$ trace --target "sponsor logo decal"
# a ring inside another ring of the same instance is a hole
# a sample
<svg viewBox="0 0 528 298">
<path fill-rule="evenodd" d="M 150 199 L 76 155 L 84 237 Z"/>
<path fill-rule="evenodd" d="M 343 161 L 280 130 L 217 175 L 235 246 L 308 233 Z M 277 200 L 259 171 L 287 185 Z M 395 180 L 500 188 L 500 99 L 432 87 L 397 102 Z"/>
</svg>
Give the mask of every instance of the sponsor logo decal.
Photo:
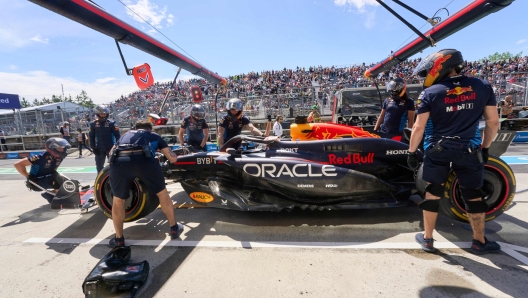
<svg viewBox="0 0 528 298">
<path fill-rule="evenodd" d="M 444 100 L 444 104 L 449 104 L 462 102 L 472 100 L 476 100 L 476 93 L 474 92 L 469 93 L 471 94 L 465 95 L 459 95 L 455 97 L 445 97 Z"/>
<path fill-rule="evenodd" d="M 297 184 L 297 187 L 300 188 L 314 188 L 314 185 L 310 184 Z"/>
<path fill-rule="evenodd" d="M 221 199 L 221 205 L 222 205 L 226 206 L 228 201 L 229 200 L 225 199 L 227 200 Z"/>
<path fill-rule="evenodd" d="M 448 89 L 447 91 L 447 95 L 458 95 L 456 96 L 463 94 L 467 92 L 473 92 L 472 87 L 473 86 L 466 87 L 462 87 L 458 86 L 452 89 Z"/>
<path fill-rule="evenodd" d="M 202 165 L 216 164 L 217 162 L 218 161 L 214 160 L 212 156 L 208 157 L 202 158 L 197 158 L 196 161 L 197 164 Z"/>
<path fill-rule="evenodd" d="M 339 186 L 336 184 L 326 184 L 326 188 L 335 188 Z"/>
<path fill-rule="evenodd" d="M 452 106 L 450 106 L 446 107 L 446 112 L 455 112 L 460 110 L 473 109 L 474 105 L 473 103 L 463 103 L 463 104 Z"/>
<path fill-rule="evenodd" d="M 127 272 L 139 272 L 139 266 L 127 266 L 126 269 Z"/>
<path fill-rule="evenodd" d="M 214 198 L 212 195 L 202 192 L 194 192 L 190 194 L 191 199 L 195 200 L 195 201 L 203 203 L 208 203 L 214 200 Z"/>
<path fill-rule="evenodd" d="M 275 151 L 280 152 L 285 152 L 289 153 L 290 152 L 294 152 L 294 153 L 298 152 L 298 148 L 282 148 Z"/>
<path fill-rule="evenodd" d="M 386 155 L 401 155 L 408 154 L 408 150 L 387 150 L 386 153 Z"/>
<path fill-rule="evenodd" d="M 345 157 L 338 157 L 334 154 L 330 154 L 328 155 L 329 163 L 334 165 L 337 164 L 369 164 L 374 162 L 374 153 L 368 153 L 366 156 L 359 153 L 355 153 L 353 154 L 349 154 Z"/>
<path fill-rule="evenodd" d="M 71 181 L 67 180 L 68 181 L 64 181 L 63 185 L 62 185 L 65 191 L 70 192 L 70 193 L 75 191 L 76 187 L 75 188 L 75 183 Z"/>
<path fill-rule="evenodd" d="M 329 177 L 337 176 L 336 169 L 334 166 L 328 165 L 324 165 L 318 169 L 317 165 L 312 168 L 312 164 L 298 164 L 292 165 L 284 164 L 280 165 L 270 164 L 260 164 L 248 163 L 243 166 L 243 171 L 253 176 L 258 177 L 269 177 L 273 178 L 286 177 L 320 177 L 324 176 Z"/>
</svg>

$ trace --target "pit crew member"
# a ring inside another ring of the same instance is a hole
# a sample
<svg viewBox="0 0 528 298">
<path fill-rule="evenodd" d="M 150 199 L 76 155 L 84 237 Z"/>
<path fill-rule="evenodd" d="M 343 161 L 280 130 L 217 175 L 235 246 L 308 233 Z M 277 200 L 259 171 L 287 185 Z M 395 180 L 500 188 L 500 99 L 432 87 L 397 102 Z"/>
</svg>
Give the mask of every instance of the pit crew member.
<svg viewBox="0 0 528 298">
<path fill-rule="evenodd" d="M 462 55 L 459 51 L 452 49 L 445 49 L 427 56 L 414 70 L 414 74 L 424 78 L 424 89 L 418 98 L 419 104 L 416 121 L 413 127 L 408 154 L 408 166 L 415 169 L 418 165 L 416 153 L 425 131 L 424 149 L 423 180 L 427 182 L 425 198 L 419 205 L 423 209 L 424 225 L 424 233 L 417 234 L 415 238 L 425 252 L 436 252 L 434 245 L 433 232 L 438 214 L 440 199 L 443 195 L 445 182 L 451 168 L 456 171 L 461 189 L 461 193 L 466 205 L 467 215 L 473 231 L 473 240 L 470 251 L 475 254 L 498 253 L 501 248 L 497 242 L 488 240 L 484 235 L 485 217 L 488 206 L 483 200 L 484 193 L 482 189 L 484 166 L 488 159 L 488 149 L 498 130 L 498 115 L 496 109 L 496 98 L 489 83 L 476 78 L 470 78 L 460 74 L 465 65 Z M 479 120 L 483 115 L 485 120 L 484 135 L 482 139 L 478 124 Z M 425 125 L 430 118 L 432 125 Z"/>
<path fill-rule="evenodd" d="M 387 91 L 391 97 L 386 98 L 383 103 L 381 112 L 373 130 L 400 136 L 405 127 L 412 128 L 414 121 L 415 108 L 413 99 L 409 98 L 406 92 L 406 84 L 404 80 L 400 78 L 397 78 L 390 81 L 387 85 Z"/>
<path fill-rule="evenodd" d="M 113 146 L 116 140 L 120 139 L 120 134 L 119 129 L 115 122 L 107 119 L 109 114 L 108 109 L 99 106 L 95 108 L 95 113 L 98 118 L 90 123 L 89 134 L 90 145 L 95 157 L 96 167 L 98 174 L 103 169 L 105 160 L 108 156 L 110 150 Z"/>
<path fill-rule="evenodd" d="M 194 104 L 191 109 L 191 115 L 184 118 L 181 124 L 179 132 L 179 139 L 181 146 L 184 146 L 184 141 L 191 146 L 196 150 L 202 151 L 206 151 L 206 143 L 208 138 L 209 128 L 205 119 L 205 110 L 200 104 Z M 184 135 L 185 131 L 187 134 L 187 139 L 184 139 Z"/>
<path fill-rule="evenodd" d="M 30 190 L 39 191 L 43 190 L 35 185 L 37 185 L 45 189 L 54 189 L 50 191 L 56 194 L 64 181 L 68 179 L 58 173 L 57 170 L 64 159 L 67 155 L 67 150 L 71 148 L 71 146 L 68 141 L 62 138 L 54 137 L 56 138 L 49 138 L 45 143 L 45 148 L 46 152 L 24 158 L 14 164 L 15 169 L 23 176 L 27 178 L 26 185 Z M 54 195 L 45 191 L 40 194 L 44 198 L 50 203 L 52 202 Z M 31 166 L 28 174 L 26 167 Z"/>
<path fill-rule="evenodd" d="M 123 227 L 125 215 L 125 204 L 126 200 L 129 196 L 129 190 L 137 177 L 146 185 L 150 193 L 157 195 L 159 199 L 161 208 L 167 219 L 170 225 L 170 237 L 174 239 L 178 238 L 184 229 L 183 225 L 176 223 L 174 215 L 174 208 L 165 185 L 165 180 L 159 163 L 155 157 L 155 152 L 159 149 L 171 163 L 176 162 L 177 158 L 160 135 L 156 133 L 152 132 L 152 124 L 147 120 L 141 120 L 136 122 L 135 129 L 127 132 L 120 138 L 114 147 L 110 160 L 110 171 L 111 187 L 113 195 L 112 218 L 116 233 L 114 238 L 110 240 L 110 246 L 125 246 L 125 242 L 123 234 Z"/>
<path fill-rule="evenodd" d="M 218 145 L 220 149 L 225 143 L 235 136 L 240 135 L 243 129 L 247 129 L 257 136 L 269 135 L 269 130 L 271 126 L 271 115 L 268 115 L 268 122 L 267 129 L 265 134 L 258 130 L 243 113 L 243 102 L 237 98 L 232 98 L 226 104 L 227 114 L 220 119 L 217 131 Z M 231 148 L 238 149 L 241 145 L 241 140 L 232 144 Z"/>
</svg>

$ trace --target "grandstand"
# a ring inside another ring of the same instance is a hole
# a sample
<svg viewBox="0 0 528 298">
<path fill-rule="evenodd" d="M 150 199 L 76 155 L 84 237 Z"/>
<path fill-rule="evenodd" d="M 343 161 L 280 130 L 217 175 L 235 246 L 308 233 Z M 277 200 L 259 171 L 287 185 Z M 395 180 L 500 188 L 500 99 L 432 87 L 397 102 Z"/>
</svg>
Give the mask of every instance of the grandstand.
<svg viewBox="0 0 528 298">
<path fill-rule="evenodd" d="M 171 82 L 158 82 L 149 88 L 124 95 L 112 102 L 104 104 L 109 110 L 112 118 L 123 128 L 131 127 L 138 119 L 147 119 L 149 113 L 158 113 L 163 99 L 168 95 L 168 102 L 162 110 L 162 115 L 168 118 L 171 125 L 178 125 L 184 117 L 189 115 L 192 102 L 189 90 L 194 85 L 201 86 L 204 96 L 203 105 L 207 112 L 208 121 L 213 123 L 225 114 L 225 102 L 230 98 L 237 97 L 243 100 L 245 113 L 255 122 L 263 121 L 268 114 L 274 117 L 279 114 L 290 120 L 297 115 L 308 115 L 312 105 L 318 105 L 323 116 L 331 115 L 335 92 L 344 88 L 357 88 L 374 86 L 374 82 L 365 78 L 363 74 L 371 65 L 361 64 L 356 65 L 324 67 L 320 66 L 298 67 L 294 69 L 271 70 L 228 76 L 226 87 L 211 84 L 200 78 L 177 81 L 174 87 Z M 0 115 L 0 125 L 8 135 L 31 134 L 35 133 L 46 134 L 57 132 L 62 121 L 69 121 L 73 128 L 87 129 L 87 123 L 93 119 L 93 111 L 82 106 L 68 107 L 50 112 L 34 113 L 43 110 L 47 106 L 37 106 L 14 113 L 10 111 Z M 509 92 L 513 93 L 515 105 L 527 106 L 527 91 L 528 56 L 500 61 L 480 61 L 468 62 L 465 71 L 465 75 L 479 77 L 491 83 L 499 101 Z M 376 80 L 382 89 L 389 80 L 398 77 L 404 78 L 408 84 L 420 83 L 419 79 L 411 74 L 421 58 L 419 58 L 405 61 L 378 75 Z M 219 96 L 215 107 L 215 96 L 218 91 Z"/>
</svg>

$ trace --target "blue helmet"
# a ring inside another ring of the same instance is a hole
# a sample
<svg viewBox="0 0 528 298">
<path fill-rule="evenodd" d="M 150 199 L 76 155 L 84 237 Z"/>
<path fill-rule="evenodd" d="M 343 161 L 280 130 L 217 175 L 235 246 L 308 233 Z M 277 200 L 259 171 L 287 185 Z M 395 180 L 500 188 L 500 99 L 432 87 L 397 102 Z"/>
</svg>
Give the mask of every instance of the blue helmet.
<svg viewBox="0 0 528 298">
<path fill-rule="evenodd" d="M 56 137 L 52 138 L 49 138 L 45 143 L 45 147 L 46 151 L 54 157 L 57 158 L 63 159 L 68 155 L 67 150 L 71 148 L 71 146 L 68 141 L 64 139 Z"/>
<path fill-rule="evenodd" d="M 200 120 L 205 118 L 205 110 L 201 105 L 197 104 L 196 104 L 192 106 L 191 111 L 191 116 L 197 120 Z"/>
<path fill-rule="evenodd" d="M 96 115 L 98 116 L 99 120 L 101 120 L 103 121 L 107 119 L 109 115 L 109 110 L 106 108 L 101 106 L 97 106 L 94 110 Z M 100 114 L 104 114 L 103 113 L 107 114 L 104 117 L 100 116 Z"/>
</svg>

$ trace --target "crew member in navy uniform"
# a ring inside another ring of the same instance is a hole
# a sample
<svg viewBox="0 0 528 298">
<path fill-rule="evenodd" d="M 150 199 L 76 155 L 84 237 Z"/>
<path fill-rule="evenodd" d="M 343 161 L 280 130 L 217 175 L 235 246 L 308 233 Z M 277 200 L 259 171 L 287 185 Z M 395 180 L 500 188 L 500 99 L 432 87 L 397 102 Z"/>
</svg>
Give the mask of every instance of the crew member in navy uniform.
<svg viewBox="0 0 528 298">
<path fill-rule="evenodd" d="M 135 130 L 131 130 L 125 133 L 115 145 L 115 154 L 113 151 L 110 160 L 110 171 L 111 187 L 113 194 L 112 219 L 116 233 L 114 238 L 110 240 L 110 246 L 125 246 L 123 231 L 123 224 L 125 216 L 125 202 L 129 195 L 129 190 L 137 177 L 148 187 L 149 192 L 158 196 L 162 210 L 167 218 L 170 225 L 170 235 L 172 239 L 178 238 L 183 230 L 183 225 L 176 223 L 174 215 L 174 208 L 165 185 L 165 180 L 159 163 L 155 157 L 155 152 L 159 149 L 171 163 L 176 162 L 177 156 L 170 149 L 165 141 L 156 133 L 152 132 L 152 124 L 147 120 L 141 120 L 136 123 Z"/>
<path fill-rule="evenodd" d="M 484 230 L 485 222 L 485 213 L 489 208 L 483 199 L 484 193 L 482 189 L 484 166 L 488 159 L 488 149 L 496 135 L 499 126 L 495 95 L 489 83 L 476 78 L 470 78 L 460 74 L 465 65 L 462 55 L 459 51 L 452 49 L 444 49 L 425 58 L 414 70 L 414 74 L 424 78 L 424 89 L 418 99 L 419 103 L 416 122 L 413 127 L 408 153 L 408 166 L 415 169 L 418 165 L 416 152 L 425 132 L 424 146 L 425 152 L 423 166 L 423 180 L 427 182 L 425 198 L 419 205 L 423 211 L 425 232 L 417 234 L 415 238 L 425 252 L 435 252 L 433 233 L 438 213 L 440 200 L 444 192 L 444 184 L 451 168 L 456 171 L 468 218 L 473 231 L 473 240 L 470 251 L 476 254 L 495 253 L 500 251 L 500 246 L 497 242 L 486 239 Z M 477 124 L 483 115 L 485 120 L 484 136 L 482 137 Z"/>
<path fill-rule="evenodd" d="M 393 79 L 387 85 L 387 91 L 391 97 L 386 98 L 382 105 L 382 109 L 373 130 L 400 136 L 405 127 L 412 128 L 414 121 L 415 108 L 414 101 L 410 98 L 408 96 L 406 92 L 406 84 L 404 80 L 400 78 Z"/>
<path fill-rule="evenodd" d="M 14 164 L 15 169 L 22 175 L 27 178 L 26 185 L 30 190 L 41 191 L 41 189 L 32 184 L 35 183 L 45 189 L 54 189 L 52 192 L 56 193 L 62 184 L 67 178 L 59 174 L 57 171 L 61 163 L 67 155 L 67 150 L 71 148 L 71 146 L 68 141 L 62 138 L 54 137 L 56 138 L 49 138 L 45 143 L 45 148 L 46 152 L 24 158 Z M 50 203 L 53 201 L 54 195 L 44 191 L 40 194 Z M 26 166 L 30 166 L 30 170 L 28 174 Z"/>
<path fill-rule="evenodd" d="M 243 112 L 243 104 L 241 100 L 237 98 L 232 98 L 226 104 L 227 114 L 220 119 L 217 132 L 218 145 L 220 149 L 225 143 L 235 136 L 240 135 L 243 129 L 247 129 L 257 136 L 263 136 L 264 134 L 260 131 L 250 122 L 249 118 L 242 114 Z M 269 135 L 269 131 L 271 126 L 271 115 L 268 115 L 268 123 L 266 135 Z M 238 149 L 241 145 L 241 140 L 231 145 L 231 148 Z"/>
<path fill-rule="evenodd" d="M 108 156 L 109 152 L 113 146 L 116 140 L 120 139 L 120 134 L 119 129 L 115 122 L 107 119 L 109 114 L 107 109 L 100 106 L 95 108 L 95 113 L 98 118 L 90 123 L 89 133 L 90 145 L 95 156 L 96 167 L 98 174 L 104 167 L 105 160 Z"/>
<path fill-rule="evenodd" d="M 194 104 L 191 109 L 191 115 L 184 118 L 181 124 L 179 132 L 179 140 L 182 147 L 185 141 L 188 145 L 192 146 L 196 150 L 202 151 L 206 151 L 206 144 L 208 136 L 209 130 L 207 123 L 205 119 L 205 110 L 200 104 Z M 187 134 L 187 140 L 184 139 L 184 132 L 188 133 Z"/>
</svg>

